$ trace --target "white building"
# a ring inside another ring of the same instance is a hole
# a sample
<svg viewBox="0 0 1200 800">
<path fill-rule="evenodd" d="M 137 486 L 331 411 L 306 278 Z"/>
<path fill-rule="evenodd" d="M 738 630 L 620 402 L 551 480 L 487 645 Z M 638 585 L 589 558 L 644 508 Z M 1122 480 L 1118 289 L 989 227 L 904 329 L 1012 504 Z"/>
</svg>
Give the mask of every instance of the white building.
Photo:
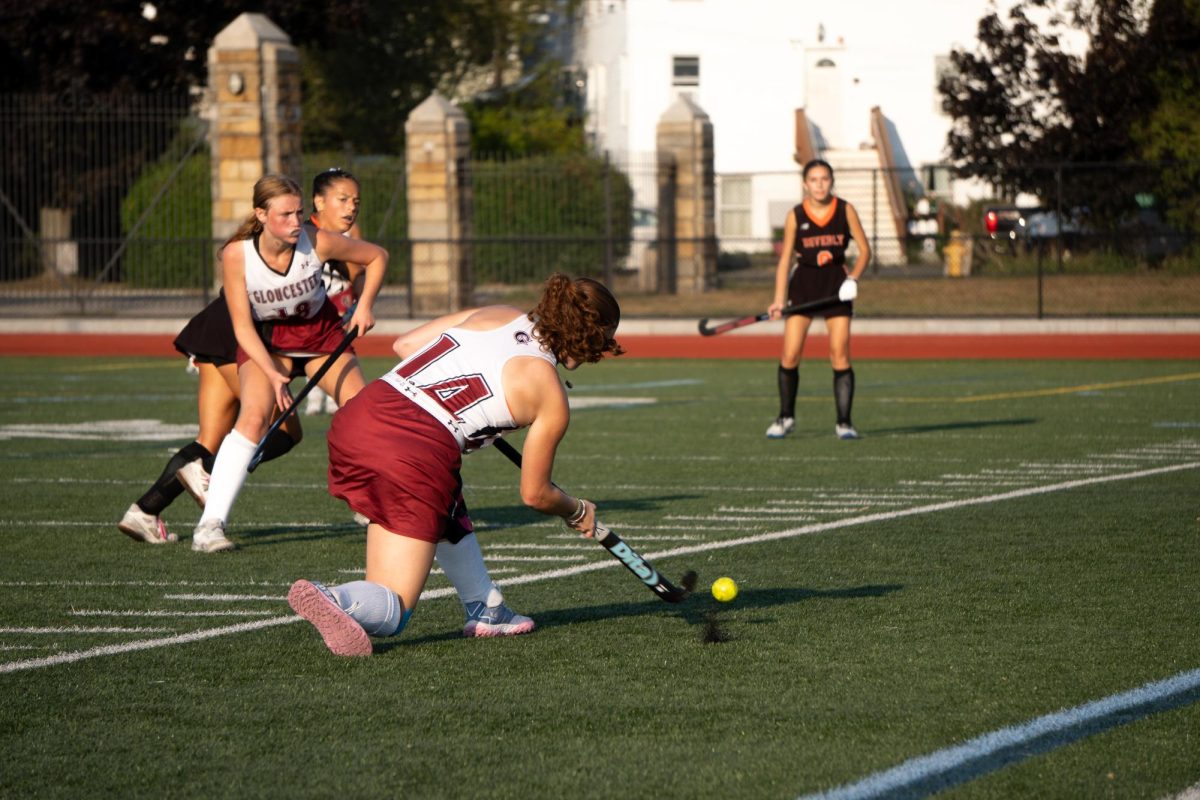
<svg viewBox="0 0 1200 800">
<path fill-rule="evenodd" d="M 941 112 L 936 82 L 952 48 L 972 47 L 978 20 L 988 12 L 990 0 L 920 0 L 910 3 L 875 0 L 845 0 L 837 4 L 810 0 L 586 0 L 578 51 L 579 69 L 586 74 L 587 129 L 594 146 L 624 160 L 654 151 L 656 123 L 680 93 L 687 93 L 709 115 L 715 131 L 715 170 L 718 176 L 718 234 L 726 250 L 741 237 L 761 247 L 799 197 L 796 110 L 804 108 L 815 147 L 838 171 L 838 191 L 853 202 L 865 218 L 864 198 L 878 198 L 880 189 L 868 179 L 855 195 L 842 179 L 843 173 L 880 166 L 877 151 L 858 152 L 876 145 L 871 129 L 871 108 L 878 107 L 886 121 L 895 166 L 913 170 L 902 175 L 907 191 L 925 183 L 921 167 L 943 162 L 950 119 Z M 638 197 L 639 204 L 654 205 L 650 197 Z"/>
</svg>

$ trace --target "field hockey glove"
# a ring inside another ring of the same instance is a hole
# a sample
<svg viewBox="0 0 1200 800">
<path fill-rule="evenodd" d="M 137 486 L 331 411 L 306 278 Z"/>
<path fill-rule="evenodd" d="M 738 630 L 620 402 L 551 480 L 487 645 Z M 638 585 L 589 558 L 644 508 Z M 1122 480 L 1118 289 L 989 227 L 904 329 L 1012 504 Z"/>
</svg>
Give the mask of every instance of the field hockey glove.
<svg viewBox="0 0 1200 800">
<path fill-rule="evenodd" d="M 843 302 L 849 302 L 856 299 L 858 292 L 856 278 L 847 277 L 840 287 L 838 293 L 839 300 Z"/>
</svg>

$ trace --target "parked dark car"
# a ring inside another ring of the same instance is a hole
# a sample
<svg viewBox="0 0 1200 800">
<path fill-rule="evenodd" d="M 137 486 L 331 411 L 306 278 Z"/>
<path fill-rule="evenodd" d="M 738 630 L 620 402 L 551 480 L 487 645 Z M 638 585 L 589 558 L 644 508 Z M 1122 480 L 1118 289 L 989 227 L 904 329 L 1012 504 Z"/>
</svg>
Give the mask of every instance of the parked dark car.
<svg viewBox="0 0 1200 800">
<path fill-rule="evenodd" d="M 1026 236 L 1025 230 L 1027 223 L 1027 216 L 1031 213 L 1040 210 L 1035 208 L 1023 208 L 1016 206 L 989 206 L 984 208 L 984 227 L 990 239 L 995 242 L 997 249 L 1007 249 L 1015 253 L 1017 243 L 1024 240 Z"/>
<path fill-rule="evenodd" d="M 1087 217 L 1087 209 L 1078 209 L 1060 221 L 1057 212 L 1046 210 L 1037 210 L 1027 215 L 1023 228 L 1024 242 L 1029 251 L 1043 250 L 1060 241 L 1066 255 L 1085 250 L 1106 249 L 1132 257 L 1141 264 L 1157 265 L 1168 257 L 1182 252 L 1187 245 L 1187 237 L 1169 226 L 1155 209 L 1142 209 L 1122 219 L 1114 230 L 1104 231 L 1095 229 L 1084 221 Z"/>
<path fill-rule="evenodd" d="M 1083 240 L 1093 234 L 1082 221 L 1085 212 L 1076 211 L 1061 221 L 1057 212 L 1044 209 L 1033 209 L 1026 217 L 1023 232 L 1025 248 L 1031 251 L 1050 246 L 1057 241 L 1061 241 L 1061 245 L 1067 253 L 1077 250 Z"/>
</svg>

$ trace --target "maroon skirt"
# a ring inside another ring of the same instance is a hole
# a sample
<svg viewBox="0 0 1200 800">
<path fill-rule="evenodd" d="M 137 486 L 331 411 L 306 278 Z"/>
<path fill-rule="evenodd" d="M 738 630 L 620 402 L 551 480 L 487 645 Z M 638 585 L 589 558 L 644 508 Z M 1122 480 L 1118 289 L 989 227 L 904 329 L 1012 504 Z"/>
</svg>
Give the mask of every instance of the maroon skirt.
<svg viewBox="0 0 1200 800">
<path fill-rule="evenodd" d="M 305 357 L 312 357 L 333 352 L 345 337 L 346 331 L 342 328 L 341 313 L 328 299 L 311 319 L 294 319 L 274 321 L 258 321 L 255 325 L 264 344 L 269 352 L 283 354 L 301 354 Z M 237 363 L 239 367 L 250 358 L 240 346 L 237 352 Z M 353 354 L 355 350 L 351 347 L 345 351 Z"/>
<path fill-rule="evenodd" d="M 463 499 L 460 473 L 462 453 L 445 426 L 383 380 L 372 381 L 334 415 L 327 439 L 329 456 L 328 483 L 330 494 L 345 501 L 351 508 L 396 534 L 431 542 L 445 539 L 455 543 L 474 530 Z"/>
</svg>

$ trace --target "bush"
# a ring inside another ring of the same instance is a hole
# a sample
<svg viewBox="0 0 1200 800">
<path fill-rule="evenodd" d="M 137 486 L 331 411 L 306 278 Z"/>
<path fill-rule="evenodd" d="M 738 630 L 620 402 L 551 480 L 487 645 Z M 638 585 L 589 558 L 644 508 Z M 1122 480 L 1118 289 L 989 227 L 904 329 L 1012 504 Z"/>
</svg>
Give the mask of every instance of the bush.
<svg viewBox="0 0 1200 800">
<path fill-rule="evenodd" d="M 185 126 L 162 158 L 142 172 L 122 201 L 121 214 L 122 237 L 126 239 L 133 237 L 121 258 L 121 278 L 127 285 L 139 288 L 201 288 L 210 284 L 213 276 L 214 254 L 212 236 L 212 215 L 210 161 L 207 148 L 201 147 L 189 157 L 164 191 L 164 187 L 197 133 Z"/>
<path fill-rule="evenodd" d="M 534 157 L 512 161 L 474 162 L 471 167 L 474 202 L 474 237 L 473 270 L 475 283 L 523 283 L 540 281 L 557 270 L 575 276 L 604 276 L 606 261 L 616 268 L 629 254 L 633 220 L 633 191 L 627 177 L 607 161 L 588 155 Z"/>
</svg>

